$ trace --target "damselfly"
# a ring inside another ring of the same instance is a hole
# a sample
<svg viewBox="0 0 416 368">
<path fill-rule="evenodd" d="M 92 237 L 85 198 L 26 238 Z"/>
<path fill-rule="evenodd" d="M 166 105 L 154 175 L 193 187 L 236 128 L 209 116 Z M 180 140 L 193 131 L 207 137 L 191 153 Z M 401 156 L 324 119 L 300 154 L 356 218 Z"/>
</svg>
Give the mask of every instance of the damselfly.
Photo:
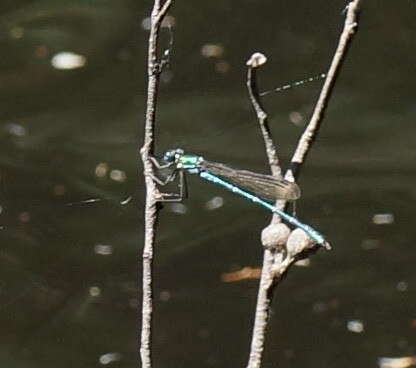
<svg viewBox="0 0 416 368">
<path fill-rule="evenodd" d="M 158 168 L 173 168 L 173 170 L 163 181 L 156 177 L 155 179 L 159 184 L 164 185 L 175 180 L 179 174 L 179 194 L 172 194 L 163 200 L 168 201 L 182 201 L 185 196 L 187 191 L 184 172 L 200 175 L 200 177 L 213 183 L 219 185 L 232 192 L 241 196 L 246 199 L 258 204 L 278 215 L 287 222 L 303 230 L 317 243 L 326 248 L 330 247 L 321 233 L 309 226 L 303 223 L 295 217 L 290 215 L 276 207 L 273 202 L 277 200 L 296 201 L 300 196 L 300 190 L 297 184 L 283 179 L 281 180 L 269 175 L 259 174 L 244 170 L 238 170 L 222 164 L 205 160 L 202 156 L 191 154 L 185 154 L 182 149 L 174 149 L 166 152 L 163 157 L 163 164 L 160 164 L 155 158 L 153 161 Z"/>
</svg>

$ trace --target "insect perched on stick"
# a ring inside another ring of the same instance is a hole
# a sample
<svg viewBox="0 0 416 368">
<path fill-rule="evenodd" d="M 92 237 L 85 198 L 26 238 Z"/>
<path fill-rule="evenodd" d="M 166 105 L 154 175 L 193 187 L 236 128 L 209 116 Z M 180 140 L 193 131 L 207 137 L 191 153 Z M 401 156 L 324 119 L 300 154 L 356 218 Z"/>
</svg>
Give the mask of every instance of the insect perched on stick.
<svg viewBox="0 0 416 368">
<path fill-rule="evenodd" d="M 312 240 L 325 248 L 330 249 L 330 245 L 325 239 L 323 235 L 308 225 L 303 223 L 295 217 L 290 215 L 276 207 L 273 202 L 277 200 L 296 201 L 300 196 L 300 190 L 297 184 L 283 179 L 278 179 L 270 175 L 260 174 L 245 170 L 238 170 L 222 164 L 205 160 L 202 156 L 191 154 L 185 154 L 182 149 L 174 149 L 166 152 L 163 157 L 163 163 L 161 164 L 155 159 L 152 160 L 156 166 L 161 169 L 172 168 L 172 172 L 163 180 L 155 177 L 155 181 L 161 185 L 165 185 L 170 182 L 173 182 L 179 174 L 179 194 L 173 193 L 163 197 L 162 201 L 178 202 L 183 200 L 187 194 L 187 190 L 185 172 L 198 175 L 204 179 L 220 186 L 279 215 L 284 221 L 305 231 Z"/>
</svg>

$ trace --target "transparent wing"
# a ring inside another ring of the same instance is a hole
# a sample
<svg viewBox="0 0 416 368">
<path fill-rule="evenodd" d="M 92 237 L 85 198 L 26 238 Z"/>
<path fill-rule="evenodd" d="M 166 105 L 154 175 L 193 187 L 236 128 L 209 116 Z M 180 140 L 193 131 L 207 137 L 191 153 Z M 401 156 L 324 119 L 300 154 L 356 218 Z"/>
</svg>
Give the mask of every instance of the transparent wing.
<svg viewBox="0 0 416 368">
<path fill-rule="evenodd" d="M 260 174 L 245 170 L 238 170 L 227 166 L 223 164 L 204 160 L 201 165 L 202 169 L 221 177 L 229 182 L 262 198 L 271 201 L 279 199 L 291 201 L 297 200 L 300 196 L 300 189 L 296 183 L 277 179 L 270 175 Z"/>
</svg>

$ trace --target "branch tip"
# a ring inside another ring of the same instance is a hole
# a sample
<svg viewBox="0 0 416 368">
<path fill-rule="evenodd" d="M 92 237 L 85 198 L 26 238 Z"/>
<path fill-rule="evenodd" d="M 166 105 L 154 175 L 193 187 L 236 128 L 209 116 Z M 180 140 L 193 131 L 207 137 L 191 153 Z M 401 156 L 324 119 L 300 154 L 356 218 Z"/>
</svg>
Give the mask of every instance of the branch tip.
<svg viewBox="0 0 416 368">
<path fill-rule="evenodd" d="M 263 65 L 267 62 L 267 57 L 263 54 L 259 52 L 255 52 L 257 53 L 253 53 L 246 63 L 247 66 L 253 68 L 257 68 Z"/>
</svg>

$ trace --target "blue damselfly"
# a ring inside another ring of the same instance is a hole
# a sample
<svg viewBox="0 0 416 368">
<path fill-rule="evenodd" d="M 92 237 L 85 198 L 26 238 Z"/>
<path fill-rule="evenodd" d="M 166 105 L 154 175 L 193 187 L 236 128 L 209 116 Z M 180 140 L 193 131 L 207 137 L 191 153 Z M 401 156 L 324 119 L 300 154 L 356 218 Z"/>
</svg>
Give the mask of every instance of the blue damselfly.
<svg viewBox="0 0 416 368">
<path fill-rule="evenodd" d="M 185 154 L 182 149 L 174 149 L 166 152 L 163 157 L 163 164 L 153 160 L 158 168 L 173 168 L 172 172 L 163 181 L 157 178 L 155 178 L 158 183 L 164 185 L 175 180 L 179 174 L 179 194 L 171 194 L 163 200 L 165 201 L 182 201 L 186 194 L 185 172 L 198 175 L 204 179 L 220 186 L 277 214 L 288 223 L 300 228 L 304 231 L 318 244 L 326 248 L 330 247 L 321 233 L 309 226 L 303 223 L 295 217 L 290 215 L 276 207 L 273 202 L 277 200 L 296 201 L 300 196 L 300 190 L 297 184 L 283 179 L 278 179 L 270 175 L 260 174 L 245 170 L 237 170 L 221 163 L 212 162 L 206 160 L 201 156 L 193 154 Z"/>
</svg>

